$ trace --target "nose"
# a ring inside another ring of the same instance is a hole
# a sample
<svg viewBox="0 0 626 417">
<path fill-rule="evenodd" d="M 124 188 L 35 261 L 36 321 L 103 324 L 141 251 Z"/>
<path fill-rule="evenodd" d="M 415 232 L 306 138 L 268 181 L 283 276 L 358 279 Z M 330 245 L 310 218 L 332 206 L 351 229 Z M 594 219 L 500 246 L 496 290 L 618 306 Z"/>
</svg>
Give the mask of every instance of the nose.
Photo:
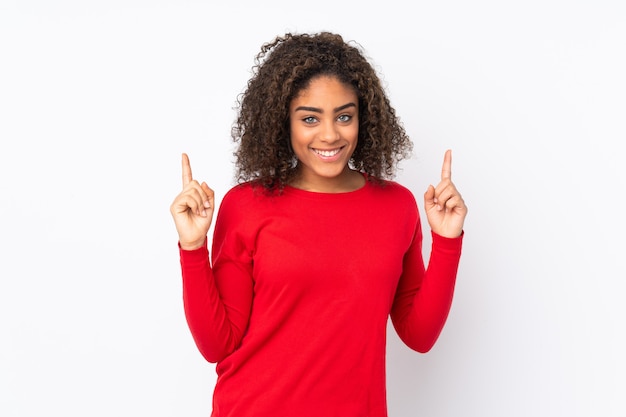
<svg viewBox="0 0 626 417">
<path fill-rule="evenodd" d="M 336 141 L 340 139 L 339 131 L 336 125 L 334 120 L 327 120 L 321 125 L 320 138 L 323 142 L 331 143 Z"/>
</svg>

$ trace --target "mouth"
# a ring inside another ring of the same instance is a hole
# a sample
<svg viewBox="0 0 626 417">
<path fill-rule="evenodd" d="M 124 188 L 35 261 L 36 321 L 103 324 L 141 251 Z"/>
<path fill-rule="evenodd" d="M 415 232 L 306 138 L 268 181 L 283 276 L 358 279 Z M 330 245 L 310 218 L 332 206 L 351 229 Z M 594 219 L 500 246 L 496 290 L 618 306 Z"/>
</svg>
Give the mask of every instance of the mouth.
<svg viewBox="0 0 626 417">
<path fill-rule="evenodd" d="M 342 151 L 343 147 L 339 147 L 341 148 L 329 149 L 320 149 L 312 148 L 313 152 L 320 157 L 325 160 L 331 160 L 335 157 Z"/>
</svg>

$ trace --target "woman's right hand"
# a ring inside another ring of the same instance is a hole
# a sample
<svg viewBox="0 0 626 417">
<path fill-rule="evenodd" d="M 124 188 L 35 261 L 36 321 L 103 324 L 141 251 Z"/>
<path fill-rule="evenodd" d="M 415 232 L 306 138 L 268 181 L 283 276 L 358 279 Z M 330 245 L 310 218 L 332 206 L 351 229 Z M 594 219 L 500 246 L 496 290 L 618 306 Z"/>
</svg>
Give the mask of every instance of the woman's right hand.
<svg viewBox="0 0 626 417">
<path fill-rule="evenodd" d="M 196 249 L 204 245 L 212 220 L 215 205 L 214 202 L 214 193 L 205 182 L 200 183 L 193 179 L 189 159 L 186 153 L 182 153 L 182 174 L 183 190 L 175 199 L 171 205 L 170 210 L 174 220 L 179 237 L 179 242 L 182 249 L 187 250 L 191 250 Z"/>
</svg>

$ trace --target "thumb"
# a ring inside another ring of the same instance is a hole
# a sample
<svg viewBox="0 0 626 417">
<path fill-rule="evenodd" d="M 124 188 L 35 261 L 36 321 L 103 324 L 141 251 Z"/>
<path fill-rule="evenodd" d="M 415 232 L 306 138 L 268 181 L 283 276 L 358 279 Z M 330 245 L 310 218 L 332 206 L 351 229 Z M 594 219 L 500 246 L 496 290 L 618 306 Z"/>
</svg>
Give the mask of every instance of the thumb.
<svg viewBox="0 0 626 417">
<path fill-rule="evenodd" d="M 435 189 L 433 185 L 429 185 L 428 189 L 427 190 L 424 195 L 424 201 L 425 209 L 429 209 L 435 206 Z"/>
</svg>

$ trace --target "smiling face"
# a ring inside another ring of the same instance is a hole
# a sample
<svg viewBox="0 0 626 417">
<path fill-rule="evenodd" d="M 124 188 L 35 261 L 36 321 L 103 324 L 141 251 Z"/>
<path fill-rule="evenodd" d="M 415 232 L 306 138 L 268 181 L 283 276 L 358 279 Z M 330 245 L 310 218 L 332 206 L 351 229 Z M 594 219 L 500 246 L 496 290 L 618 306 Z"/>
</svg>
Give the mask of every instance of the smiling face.
<svg viewBox="0 0 626 417">
<path fill-rule="evenodd" d="M 298 173 L 296 179 L 292 185 L 302 189 L 321 192 L 336 192 L 349 191 L 359 188 L 364 182 L 362 175 L 350 169 L 348 163 L 357 145 L 359 120 L 358 96 L 352 87 L 340 82 L 337 78 L 330 76 L 321 76 L 311 80 L 307 88 L 301 91 L 292 101 L 289 108 L 291 144 L 298 161 Z"/>
</svg>

